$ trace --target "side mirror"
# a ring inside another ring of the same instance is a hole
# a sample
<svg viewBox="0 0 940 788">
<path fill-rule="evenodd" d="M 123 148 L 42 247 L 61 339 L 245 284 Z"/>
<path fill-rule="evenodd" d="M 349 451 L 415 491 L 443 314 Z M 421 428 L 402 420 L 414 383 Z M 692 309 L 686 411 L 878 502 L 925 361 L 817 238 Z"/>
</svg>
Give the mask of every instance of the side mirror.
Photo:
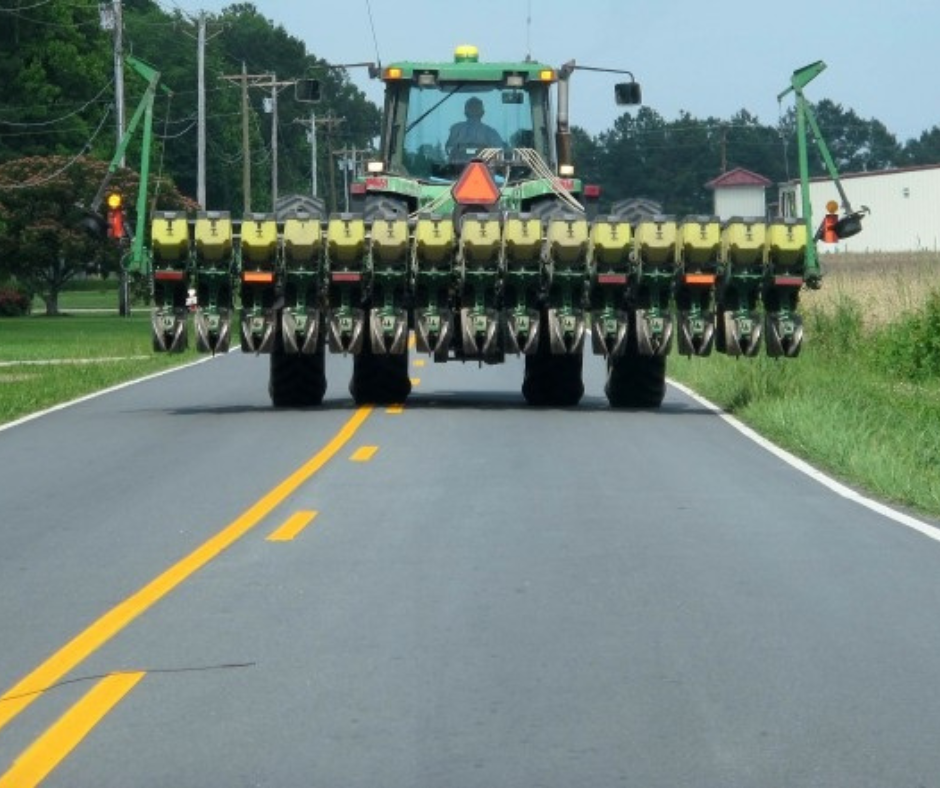
<svg viewBox="0 0 940 788">
<path fill-rule="evenodd" d="M 617 105 L 638 105 L 642 103 L 642 94 L 640 84 L 632 81 L 625 83 L 619 83 L 615 85 L 615 101 Z"/>
<path fill-rule="evenodd" d="M 306 78 L 295 81 L 295 98 L 298 102 L 313 103 L 320 101 L 320 85 L 319 80 Z"/>
</svg>

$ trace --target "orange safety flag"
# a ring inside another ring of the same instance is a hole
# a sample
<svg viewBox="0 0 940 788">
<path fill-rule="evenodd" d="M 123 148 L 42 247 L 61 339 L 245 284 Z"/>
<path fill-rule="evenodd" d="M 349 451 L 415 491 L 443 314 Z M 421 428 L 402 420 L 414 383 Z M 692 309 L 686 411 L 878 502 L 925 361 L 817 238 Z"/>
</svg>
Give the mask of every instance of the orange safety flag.
<svg viewBox="0 0 940 788">
<path fill-rule="evenodd" d="M 835 214 L 828 214 L 824 217 L 823 224 L 822 242 L 827 243 L 837 243 L 839 240 L 839 236 L 836 227 L 838 220 L 838 216 Z"/>
</svg>

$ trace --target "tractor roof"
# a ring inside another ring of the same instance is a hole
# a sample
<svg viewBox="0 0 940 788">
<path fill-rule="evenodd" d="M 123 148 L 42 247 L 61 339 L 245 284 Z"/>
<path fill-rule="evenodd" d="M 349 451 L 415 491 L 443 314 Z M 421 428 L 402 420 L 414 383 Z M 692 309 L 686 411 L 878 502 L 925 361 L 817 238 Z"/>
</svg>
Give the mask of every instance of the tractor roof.
<svg viewBox="0 0 940 788">
<path fill-rule="evenodd" d="M 529 82 L 544 82 L 549 83 L 557 81 L 556 69 L 546 64 L 530 61 L 506 62 L 480 62 L 476 47 L 462 46 L 456 49 L 453 61 L 422 62 L 402 61 L 387 65 L 382 71 L 381 78 L 387 82 L 400 80 L 415 81 L 427 80 L 429 85 L 438 82 L 488 81 L 512 84 L 512 77 L 520 78 L 520 85 Z"/>
</svg>

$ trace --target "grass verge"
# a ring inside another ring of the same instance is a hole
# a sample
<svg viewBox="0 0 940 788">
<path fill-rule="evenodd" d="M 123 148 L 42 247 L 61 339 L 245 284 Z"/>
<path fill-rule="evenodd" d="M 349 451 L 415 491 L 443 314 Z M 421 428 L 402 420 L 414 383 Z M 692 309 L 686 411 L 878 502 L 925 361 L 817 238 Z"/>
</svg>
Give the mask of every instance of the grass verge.
<svg viewBox="0 0 940 788">
<path fill-rule="evenodd" d="M 794 360 L 736 359 L 716 355 L 703 359 L 671 359 L 668 374 L 710 399 L 771 440 L 853 486 L 864 488 L 877 497 L 940 518 L 940 342 L 932 346 L 928 338 L 940 335 L 940 297 L 937 277 L 918 283 L 924 269 L 913 265 L 906 277 L 903 266 L 892 270 L 892 276 L 904 285 L 891 290 L 894 297 L 903 291 L 905 300 L 894 311 L 872 314 L 870 276 L 844 273 L 828 298 L 806 299 L 804 351 Z"/>
<path fill-rule="evenodd" d="M 195 360 L 198 356 L 192 351 L 180 354 L 154 354 L 150 345 L 150 316 L 142 312 L 129 318 L 122 318 L 116 315 L 86 314 L 49 318 L 40 316 L 0 319 L 0 425 L 29 414 L 111 386 Z"/>
</svg>

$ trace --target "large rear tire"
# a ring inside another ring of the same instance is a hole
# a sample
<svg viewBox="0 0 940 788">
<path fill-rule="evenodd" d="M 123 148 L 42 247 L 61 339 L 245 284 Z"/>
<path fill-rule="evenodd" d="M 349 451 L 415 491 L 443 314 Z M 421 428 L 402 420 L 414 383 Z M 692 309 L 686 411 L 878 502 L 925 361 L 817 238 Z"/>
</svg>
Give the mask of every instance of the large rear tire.
<svg viewBox="0 0 940 788">
<path fill-rule="evenodd" d="M 353 372 L 349 387 L 349 391 L 357 405 L 374 404 L 379 405 L 402 404 L 410 394 L 412 386 L 409 374 L 409 355 L 407 350 L 400 354 L 373 354 L 371 347 L 371 334 L 366 332 L 362 350 L 353 358 Z"/>
<path fill-rule="evenodd" d="M 605 393 L 612 408 L 656 409 L 660 407 L 665 396 L 666 388 L 666 359 L 662 356 L 646 356 L 638 354 L 635 331 L 630 336 L 626 350 L 621 357 L 609 357 Z"/>
<path fill-rule="evenodd" d="M 325 354 L 322 348 L 312 354 L 289 354 L 276 347 L 270 356 L 269 394 L 275 408 L 289 408 L 314 407 L 321 404 L 327 388 L 325 372 Z"/>
<path fill-rule="evenodd" d="M 584 388 L 582 379 L 583 357 L 581 353 L 567 355 L 556 355 L 551 353 L 546 310 L 542 310 L 538 347 L 536 353 L 525 356 L 525 369 L 522 390 L 523 395 L 529 405 L 540 407 L 571 407 L 579 404 L 584 392 Z"/>
</svg>

